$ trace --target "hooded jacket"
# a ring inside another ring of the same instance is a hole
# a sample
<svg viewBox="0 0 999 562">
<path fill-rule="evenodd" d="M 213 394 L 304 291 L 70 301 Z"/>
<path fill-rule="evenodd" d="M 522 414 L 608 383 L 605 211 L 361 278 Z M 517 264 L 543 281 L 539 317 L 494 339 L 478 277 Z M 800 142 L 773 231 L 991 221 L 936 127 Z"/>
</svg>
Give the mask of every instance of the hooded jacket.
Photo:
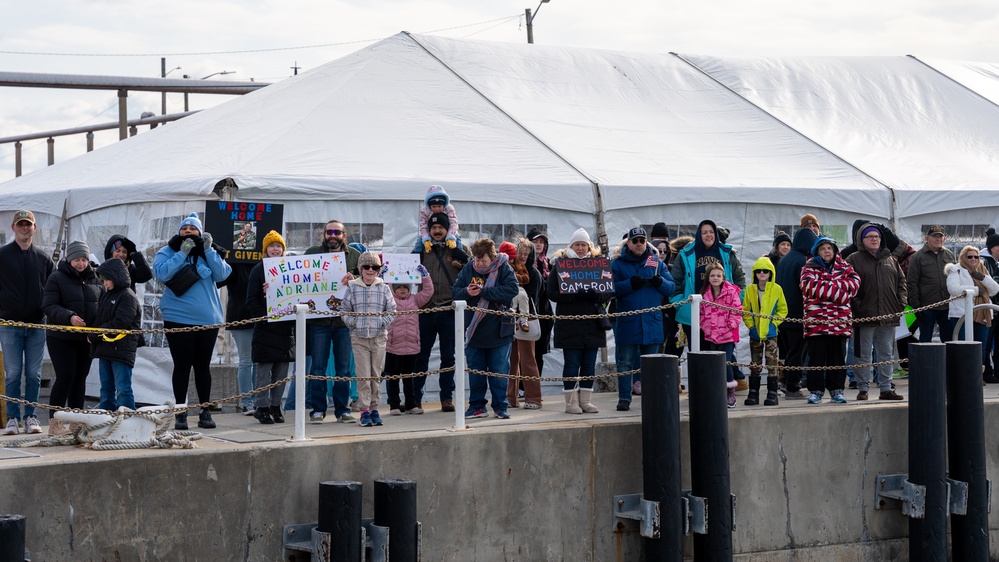
<svg viewBox="0 0 999 562">
<path fill-rule="evenodd" d="M 389 327 L 386 348 L 387 352 L 397 355 L 415 355 L 419 354 L 421 347 L 419 324 L 419 317 L 415 314 L 398 314 Z M 403 299 L 398 298 L 392 290 L 397 311 L 414 311 L 419 309 L 429 302 L 435 291 L 435 286 L 431 276 L 425 276 L 422 281 L 419 292 L 411 292 L 407 298 Z"/>
<path fill-rule="evenodd" d="M 853 314 L 857 319 L 888 315 L 899 313 L 904 309 L 907 299 L 906 278 L 896 260 L 886 246 L 884 234 L 880 226 L 866 221 L 860 225 L 855 232 L 855 240 L 859 241 L 857 250 L 845 259 L 854 269 L 861 279 L 859 290 L 851 305 Z M 873 254 L 864 247 L 860 234 L 869 227 L 877 228 L 882 237 L 878 250 Z M 877 321 L 878 326 L 894 326 L 898 324 L 898 318 L 892 317 Z M 873 325 L 868 322 L 865 326 Z"/>
<path fill-rule="evenodd" d="M 817 255 L 808 260 L 802 269 L 800 283 L 804 308 L 804 319 L 809 320 L 840 321 L 852 319 L 851 301 L 857 294 L 860 284 L 860 278 L 851 266 L 841 257 L 834 241 L 825 236 L 817 238 L 812 251 L 815 252 L 821 244 L 830 243 L 833 247 L 834 255 L 832 264 L 827 264 Z M 852 325 L 846 321 L 834 323 L 806 323 L 804 329 L 804 337 L 821 336 L 843 336 L 848 337 L 852 335 Z"/>
<path fill-rule="evenodd" d="M 676 283 L 675 291 L 669 302 L 678 302 L 686 299 L 696 291 L 696 285 L 694 277 L 698 265 L 696 255 L 698 248 L 703 248 L 703 243 L 700 232 L 703 225 L 708 224 L 715 230 L 716 239 L 712 247 L 717 247 L 721 263 L 724 267 L 726 280 L 741 288 L 746 286 L 745 276 L 740 263 L 731 246 L 721 242 L 717 227 L 713 221 L 705 220 L 700 223 L 694 236 L 694 240 L 685 246 L 674 259 L 671 269 L 671 274 Z M 676 321 L 682 325 L 691 325 L 689 302 L 677 308 Z"/>
<path fill-rule="evenodd" d="M 627 244 L 622 245 L 618 254 L 611 262 L 616 300 L 616 312 L 624 312 L 653 308 L 661 306 L 663 297 L 668 297 L 674 293 L 675 287 L 674 279 L 664 263 L 658 259 L 658 252 L 647 242 L 645 249 L 641 256 L 637 256 L 629 250 Z M 614 327 L 615 340 L 617 344 L 635 345 L 663 344 L 664 340 L 662 310 L 655 310 L 641 314 L 617 317 Z M 632 287 L 631 278 L 636 277 L 646 280 L 650 280 L 658 275 L 663 281 L 657 288 L 648 283 L 636 289 Z"/>
<path fill-rule="evenodd" d="M 773 320 L 766 318 L 744 315 L 743 320 L 749 330 L 750 339 L 758 341 L 776 338 L 779 326 L 787 315 L 787 305 L 782 289 L 774 280 L 776 271 L 770 259 L 765 256 L 756 260 L 752 269 L 754 282 L 747 287 L 743 296 L 742 306 L 744 311 L 778 317 Z M 761 294 L 755 279 L 757 270 L 765 270 L 770 272 L 770 278 Z"/>
<path fill-rule="evenodd" d="M 742 317 L 738 312 L 734 312 L 714 306 L 708 303 L 714 303 L 731 308 L 741 309 L 742 305 L 740 298 L 740 289 L 732 283 L 725 281 L 722 285 L 719 295 L 715 297 L 712 290 L 708 289 L 703 294 L 703 299 L 701 303 L 701 329 L 707 341 L 717 344 L 739 342 L 739 325 Z"/>
<path fill-rule="evenodd" d="M 91 265 L 79 273 L 67 260 L 61 260 L 53 273 L 45 283 L 42 301 L 42 308 L 49 324 L 68 326 L 72 325 L 71 318 L 75 315 L 83 319 L 87 326 L 92 326 L 96 317 L 99 298 L 105 290 Z M 46 337 L 62 340 L 86 342 L 88 337 L 81 332 L 48 331 Z"/>
<path fill-rule="evenodd" d="M 141 329 L 141 310 L 138 299 L 130 287 L 131 283 L 125 263 L 117 259 L 110 259 L 101 264 L 97 269 L 97 273 L 111 280 L 115 287 L 103 293 L 99 300 L 96 316 L 93 326 L 97 328 L 107 328 L 137 330 Z M 110 343 L 100 336 L 91 336 L 93 357 L 95 358 L 123 362 L 133 368 L 140 335 L 131 334 Z"/>
<path fill-rule="evenodd" d="M 800 287 L 801 271 L 806 262 L 811 256 L 811 249 L 817 237 L 813 231 L 807 228 L 802 228 L 796 232 L 792 242 L 792 250 L 782 258 L 776 268 L 776 282 L 781 288 L 784 294 L 787 306 L 787 318 L 803 319 L 803 303 L 802 292 Z"/>
<path fill-rule="evenodd" d="M 119 234 L 115 234 L 110 237 L 106 243 L 104 251 L 104 261 L 111 259 L 115 243 L 120 241 L 125 247 L 129 253 L 128 257 L 129 261 L 127 268 L 131 283 L 130 287 L 134 292 L 137 284 L 142 284 L 150 281 L 153 277 L 152 272 L 142 252 L 137 251 L 135 244 L 127 238 Z"/>
</svg>

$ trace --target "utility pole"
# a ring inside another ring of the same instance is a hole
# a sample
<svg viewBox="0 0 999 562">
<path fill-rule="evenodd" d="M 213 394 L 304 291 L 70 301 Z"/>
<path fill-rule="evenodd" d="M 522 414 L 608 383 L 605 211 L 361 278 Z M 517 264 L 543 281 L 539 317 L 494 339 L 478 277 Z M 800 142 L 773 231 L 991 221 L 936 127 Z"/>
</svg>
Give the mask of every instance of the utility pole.
<svg viewBox="0 0 999 562">
<path fill-rule="evenodd" d="M 166 115 L 166 91 L 161 92 L 161 115 Z M 161 77 L 164 78 L 166 77 L 166 61 L 165 57 L 161 57 Z"/>
<path fill-rule="evenodd" d="M 533 28 L 533 20 L 543 4 L 550 2 L 550 0 L 542 0 L 532 14 L 532 12 L 530 8 L 525 9 L 525 17 L 527 33 L 527 41 L 530 45 L 534 43 Z"/>
<path fill-rule="evenodd" d="M 297 61 L 295 61 L 294 66 L 290 67 L 292 68 L 294 73 L 293 75 L 297 76 L 298 72 L 298 71 L 301 67 L 297 65 Z"/>
</svg>

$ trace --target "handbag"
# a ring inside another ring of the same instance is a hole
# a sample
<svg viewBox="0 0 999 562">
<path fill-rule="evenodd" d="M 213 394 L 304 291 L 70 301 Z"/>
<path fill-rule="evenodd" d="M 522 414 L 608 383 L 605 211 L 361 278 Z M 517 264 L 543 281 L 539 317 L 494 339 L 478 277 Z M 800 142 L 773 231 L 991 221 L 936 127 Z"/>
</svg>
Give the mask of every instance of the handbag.
<svg viewBox="0 0 999 562">
<path fill-rule="evenodd" d="M 516 318 L 513 316 L 501 315 L 500 320 L 499 337 L 503 338 L 509 337 L 516 334 Z M 503 312 L 509 312 L 510 308 L 505 305 L 500 305 L 499 310 Z"/>
<path fill-rule="evenodd" d="M 536 318 L 532 318 L 527 321 L 528 330 L 518 329 L 514 331 L 514 338 L 518 340 L 527 341 L 538 341 L 541 335 L 540 324 L 540 320 Z M 536 314 L 533 302 L 529 300 L 529 314 Z"/>
<path fill-rule="evenodd" d="M 181 296 L 187 291 L 196 283 L 197 283 L 201 278 L 194 263 L 188 263 L 181 267 L 172 278 L 163 284 L 172 291 L 177 296 Z"/>
</svg>

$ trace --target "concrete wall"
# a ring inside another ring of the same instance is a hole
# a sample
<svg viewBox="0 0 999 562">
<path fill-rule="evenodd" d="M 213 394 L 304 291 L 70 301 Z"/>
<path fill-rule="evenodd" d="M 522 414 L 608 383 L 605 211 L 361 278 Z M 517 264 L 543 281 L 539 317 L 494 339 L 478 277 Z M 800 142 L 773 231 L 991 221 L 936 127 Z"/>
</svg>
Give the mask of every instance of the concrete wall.
<svg viewBox="0 0 999 562">
<path fill-rule="evenodd" d="M 396 436 L 326 439 L 304 444 L 245 445 L 228 450 L 153 451 L 92 454 L 88 463 L 4 461 L 0 466 L 0 513 L 19 513 L 28 516 L 28 545 L 35 560 L 279 560 L 282 524 L 316 522 L 318 481 L 357 480 L 364 484 L 364 517 L 371 517 L 374 478 L 409 478 L 418 481 L 419 517 L 423 524 L 424 561 L 600 561 L 641 559 L 641 540 L 635 532 L 614 530 L 610 497 L 641 490 L 641 432 L 637 418 L 499 427 L 483 424 L 468 433 L 427 432 L 400 439 Z M 908 522 L 897 510 L 875 511 L 874 479 L 877 474 L 907 472 L 907 410 L 904 404 L 876 404 L 773 410 L 740 408 L 730 413 L 732 489 L 739 499 L 733 544 L 740 560 L 906 560 Z M 988 434 L 989 474 L 996 474 L 996 437 Z M 986 427 L 997 427 L 999 403 L 986 404 Z M 690 488 L 686 423 L 682 445 L 685 488 Z"/>
</svg>

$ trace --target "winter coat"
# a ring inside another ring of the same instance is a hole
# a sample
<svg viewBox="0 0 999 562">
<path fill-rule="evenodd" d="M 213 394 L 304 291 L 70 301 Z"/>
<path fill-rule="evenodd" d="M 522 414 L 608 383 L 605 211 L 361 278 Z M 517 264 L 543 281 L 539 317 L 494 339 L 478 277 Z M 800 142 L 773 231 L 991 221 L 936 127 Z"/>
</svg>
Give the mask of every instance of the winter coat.
<svg viewBox="0 0 999 562">
<path fill-rule="evenodd" d="M 452 287 L 452 295 L 455 300 L 465 300 L 470 308 L 476 306 L 483 297 L 487 299 L 491 310 L 508 309 L 519 288 L 513 268 L 505 263 L 499 265 L 495 285 L 483 289 L 478 296 L 471 297 L 467 290 L 473 276 L 485 278 L 483 274 L 474 269 L 474 262 L 470 262 L 463 267 Z M 513 338 L 512 330 L 508 336 L 500 337 L 501 316 L 494 314 L 485 314 L 466 346 L 481 349 L 491 349 L 512 343 Z M 470 326 L 474 313 L 470 309 L 465 312 L 465 325 Z"/>
<path fill-rule="evenodd" d="M 674 280 L 665 263 L 659 260 L 657 251 L 647 243 L 645 250 L 641 256 L 634 255 L 625 243 L 611 262 L 611 267 L 615 290 L 617 312 L 624 312 L 661 307 L 663 297 L 669 297 L 675 290 Z M 640 314 L 618 317 L 614 326 L 616 344 L 637 345 L 661 344 L 665 341 L 663 327 L 663 311 L 658 309 Z M 631 278 L 638 277 L 644 280 L 650 280 L 658 275 L 663 281 L 657 288 L 647 283 L 636 290 L 632 287 Z"/>
<path fill-rule="evenodd" d="M 343 316 L 343 321 L 351 331 L 352 336 L 371 338 L 387 334 L 388 328 L 394 318 L 393 314 L 396 310 L 396 304 L 390 288 L 382 279 L 376 277 L 372 285 L 366 285 L 361 278 L 355 278 L 349 282 L 343 300 L 342 311 L 349 312 L 384 313 L 376 316 Z"/>
<path fill-rule="evenodd" d="M 32 244 L 27 251 L 22 251 L 15 240 L 0 248 L 0 318 L 17 322 L 38 323 L 42 321 L 44 314 L 42 306 L 44 286 L 48 278 L 53 272 L 52 258 Z"/>
<path fill-rule="evenodd" d="M 455 241 L 458 233 L 459 223 L 454 206 L 450 204 L 450 197 L 442 187 L 435 185 L 429 187 L 424 199 L 424 205 L 421 207 L 419 215 L 419 234 L 422 242 L 432 241 L 429 232 L 428 224 L 431 216 L 433 214 L 429 207 L 429 200 L 434 197 L 443 197 L 446 201 L 444 213 L 448 215 L 449 225 L 446 240 Z"/>
<path fill-rule="evenodd" d="M 460 249 L 448 249 L 444 244 L 433 244 L 430 254 L 425 252 L 420 254 L 421 263 L 426 267 L 433 281 L 435 290 L 430 300 L 425 306 L 433 308 L 450 306 L 453 302 L 451 289 L 461 270 L 469 260 L 467 254 Z"/>
<path fill-rule="evenodd" d="M 703 300 L 700 306 L 701 322 L 701 329 L 707 341 L 717 344 L 739 342 L 739 327 L 742 314 L 713 306 L 708 303 L 714 303 L 732 308 L 741 309 L 740 288 L 726 281 L 722 286 L 719 294 L 716 298 L 710 286 L 703 294 Z"/>
<path fill-rule="evenodd" d="M 223 323 L 222 307 L 216 283 L 226 280 L 232 270 L 214 245 L 207 250 L 203 250 L 202 239 L 198 236 L 193 237 L 197 244 L 187 257 L 179 250 L 184 238 L 175 235 L 167 245 L 158 251 L 155 257 L 153 268 L 155 278 L 165 286 L 160 302 L 160 307 L 163 320 L 186 325 L 209 325 Z M 188 263 L 194 263 L 200 279 L 182 295 L 178 296 L 164 284 Z"/>
<path fill-rule="evenodd" d="M 141 308 L 138 300 L 131 288 L 131 282 L 124 262 L 117 259 L 110 259 L 101 264 L 97 269 L 97 273 L 110 279 L 114 284 L 114 288 L 101 294 L 93 327 L 133 330 L 139 330 L 141 326 Z M 102 336 L 90 336 L 93 358 L 122 362 L 134 368 L 137 347 L 140 336 L 136 334 L 130 334 L 122 338 L 108 343 Z M 109 337 L 115 336 L 109 333 Z"/>
<path fill-rule="evenodd" d="M 714 244 L 718 249 L 721 264 L 724 268 L 726 281 L 734 284 L 741 288 L 746 285 L 745 275 L 737 256 L 733 251 L 731 245 L 722 243 L 717 236 L 718 229 L 712 221 L 702 221 L 698 228 L 693 241 L 685 246 L 674 259 L 671 269 L 671 274 L 676 283 L 675 291 L 670 300 L 672 302 L 681 302 L 697 291 L 694 276 L 697 268 L 696 257 L 696 247 L 703 245 L 700 233 L 700 225 L 710 224 L 716 232 L 716 240 Z M 689 326 L 691 323 L 689 302 L 676 308 L 676 321 L 681 324 Z"/>
<path fill-rule="evenodd" d="M 977 286 L 969 271 L 957 264 L 945 264 L 944 269 L 949 296 L 959 296 L 966 290 L 972 289 Z M 990 297 L 999 293 L 999 285 L 990 275 L 985 275 L 981 281 L 988 295 L 979 293 L 974 299 L 974 305 L 990 303 Z M 958 318 L 965 315 L 965 303 L 962 298 L 949 303 L 948 318 Z M 992 325 L 992 311 L 988 309 L 974 310 L 974 322 L 988 326 Z"/>
<path fill-rule="evenodd" d="M 136 244 L 124 236 L 117 234 L 111 236 L 106 243 L 104 251 L 104 261 L 111 259 L 115 243 L 121 241 L 129 253 L 128 257 L 129 261 L 127 268 L 130 280 L 131 280 L 130 287 L 134 292 L 137 284 L 143 284 L 149 281 L 153 278 L 152 272 L 142 252 L 137 251 Z"/>
<path fill-rule="evenodd" d="M 805 320 L 828 320 L 839 321 L 852 319 L 850 302 L 857 294 L 860 284 L 860 278 L 851 265 L 841 258 L 837 249 L 832 266 L 828 271 L 821 259 L 817 257 L 810 258 L 801 270 L 800 288 L 803 297 L 804 315 Z M 821 323 L 806 323 L 804 329 L 805 337 L 825 335 L 840 336 L 852 336 L 852 324 L 845 322 L 831 324 Z"/>
<path fill-rule="evenodd" d="M 743 293 L 742 307 L 744 311 L 778 317 L 775 319 L 764 318 L 744 315 L 743 320 L 749 330 L 750 339 L 758 341 L 776 338 L 779 326 L 787 315 L 787 304 L 781 287 L 773 281 L 775 277 L 775 269 L 770 259 L 765 256 L 758 259 L 754 264 L 752 269 L 754 282 L 756 270 L 766 270 L 772 273 L 761 295 L 757 282 L 750 284 Z"/>
<path fill-rule="evenodd" d="M 958 260 L 950 249 L 944 248 L 935 253 L 929 249 L 928 245 L 925 245 L 911 257 L 906 279 L 908 303 L 913 309 L 947 300 L 949 296 L 944 266 L 949 263 L 954 263 Z M 949 304 L 945 303 L 932 310 L 947 310 Z"/>
<path fill-rule="evenodd" d="M 294 361 L 295 345 L 295 320 L 287 320 L 271 322 L 265 320 L 253 324 L 253 331 L 251 343 L 251 358 L 254 363 L 284 363 Z M 263 287 L 266 278 L 264 272 L 263 261 L 254 265 L 249 274 L 246 287 L 246 307 L 250 318 L 259 318 L 267 315 L 266 293 Z"/>
<path fill-rule="evenodd" d="M 782 288 L 788 309 L 787 318 L 794 318 L 799 319 L 803 318 L 803 299 L 800 286 L 801 270 L 811 255 L 811 249 L 817 237 L 813 231 L 807 228 L 802 228 L 796 232 L 793 238 L 791 251 L 781 259 L 776 268 L 776 283 Z"/>
<path fill-rule="evenodd" d="M 980 252 L 982 263 L 985 265 L 989 275 L 999 284 L 999 263 L 990 254 L 987 249 L 982 249 Z M 992 297 L 991 302 L 994 304 L 999 304 L 999 294 Z"/>
<path fill-rule="evenodd" d="M 418 314 L 399 314 L 388 328 L 388 335 L 386 347 L 386 351 L 398 355 L 416 355 L 420 353 L 421 345 Z M 415 293 L 411 292 L 406 299 L 401 299 L 393 295 L 397 311 L 411 311 L 418 310 L 429 302 L 435 291 L 435 285 L 430 276 L 425 276 L 422 281 L 419 292 Z"/>
<path fill-rule="evenodd" d="M 559 263 L 562 257 L 552 259 L 550 272 L 546 285 L 547 299 L 555 303 L 555 314 L 557 318 L 554 325 L 554 347 L 562 349 L 578 349 L 606 347 L 606 333 L 597 319 L 575 320 L 562 317 L 597 314 L 606 312 L 603 305 L 613 297 L 609 293 L 560 293 L 559 288 Z M 597 249 L 592 257 L 600 256 Z"/>
<path fill-rule="evenodd" d="M 256 317 L 251 314 L 247 305 L 247 290 L 250 273 L 257 264 L 240 262 L 230 264 L 233 271 L 227 278 L 218 284 L 218 287 L 227 287 L 228 295 L 225 317 L 226 323 L 250 319 Z M 227 327 L 228 330 L 236 330 L 253 329 L 254 324 L 242 324 L 242 325 Z"/>
<path fill-rule="evenodd" d="M 45 283 L 42 301 L 42 308 L 49 324 L 71 326 L 71 318 L 75 315 L 83 319 L 88 327 L 93 326 L 96 316 L 99 299 L 105 288 L 90 265 L 82 273 L 75 270 L 67 260 L 61 260 L 55 270 Z M 55 339 L 83 342 L 87 341 L 86 333 L 78 332 L 47 331 L 47 336 Z"/>
<path fill-rule="evenodd" d="M 884 243 L 884 237 L 882 237 L 881 247 L 873 254 L 861 245 L 860 249 L 850 255 L 846 259 L 860 277 L 861 282 L 857 295 L 851 304 L 852 314 L 858 319 L 889 315 L 899 313 L 904 309 L 907 298 L 906 279 L 898 263 Z M 878 326 L 894 326 L 900 322 L 896 316 L 877 321 Z M 861 231 L 869 227 L 879 228 L 871 223 L 865 223 L 860 227 Z M 863 325 L 870 326 L 874 324 L 867 323 Z"/>
</svg>

